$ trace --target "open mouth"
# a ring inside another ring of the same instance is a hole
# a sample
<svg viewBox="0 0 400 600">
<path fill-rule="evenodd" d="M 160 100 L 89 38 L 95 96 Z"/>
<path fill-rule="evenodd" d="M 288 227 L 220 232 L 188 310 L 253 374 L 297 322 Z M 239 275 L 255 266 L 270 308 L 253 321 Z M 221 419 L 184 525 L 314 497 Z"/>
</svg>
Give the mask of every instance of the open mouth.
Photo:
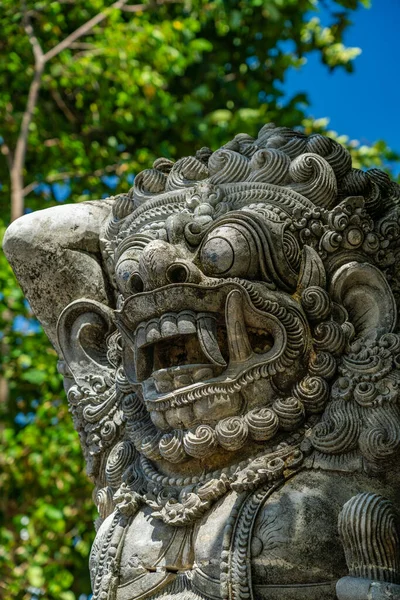
<svg viewBox="0 0 400 600">
<path fill-rule="evenodd" d="M 158 393 L 166 393 L 219 375 L 227 365 L 226 340 L 225 328 L 217 325 L 218 316 L 211 313 L 198 313 L 188 310 L 177 313 L 167 313 L 158 318 L 154 318 L 146 322 L 140 323 L 135 332 L 135 362 L 137 381 L 142 382 L 152 377 Z"/>
<path fill-rule="evenodd" d="M 284 330 L 278 320 L 254 308 L 242 289 L 237 284 L 227 283 L 206 290 L 188 284 L 179 286 L 161 288 L 150 295 L 146 293 L 139 295 L 131 305 L 129 298 L 118 316 L 119 326 L 133 351 L 129 357 L 134 364 L 135 381 L 142 384 L 145 402 L 161 406 L 162 401 L 173 400 L 207 383 L 234 382 L 240 372 L 278 357 L 283 352 L 285 344 Z M 181 308 L 183 302 L 195 307 L 190 309 L 162 312 L 163 306 Z M 141 314 L 147 318 L 139 320 Z M 212 310 L 203 310 L 209 306 Z"/>
<path fill-rule="evenodd" d="M 135 359 L 136 375 L 139 383 L 151 379 L 158 394 L 165 394 L 198 383 L 217 378 L 224 371 L 231 359 L 228 348 L 233 343 L 228 338 L 226 323 L 217 315 L 210 313 L 196 313 L 188 310 L 176 314 L 168 313 L 159 319 L 153 319 L 146 323 L 142 322 L 138 327 L 135 333 L 136 344 Z M 248 337 L 241 340 L 241 344 L 246 346 L 248 357 L 252 354 L 264 354 L 270 351 L 273 346 L 273 338 L 268 332 L 253 328 L 246 329 L 241 335 Z"/>
</svg>

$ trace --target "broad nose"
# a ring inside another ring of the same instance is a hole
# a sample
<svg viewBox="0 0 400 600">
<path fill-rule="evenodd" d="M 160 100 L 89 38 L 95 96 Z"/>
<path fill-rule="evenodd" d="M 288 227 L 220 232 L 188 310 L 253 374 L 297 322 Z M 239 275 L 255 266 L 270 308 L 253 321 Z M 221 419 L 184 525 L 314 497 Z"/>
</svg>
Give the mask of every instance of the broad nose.
<svg viewBox="0 0 400 600">
<path fill-rule="evenodd" d="M 140 258 L 139 265 L 139 274 L 142 279 L 144 291 L 150 291 L 163 286 L 173 283 L 198 283 L 201 279 L 202 275 L 198 268 L 194 266 L 190 259 L 186 258 L 183 251 L 178 247 L 161 240 L 154 240 L 147 245 Z"/>
</svg>

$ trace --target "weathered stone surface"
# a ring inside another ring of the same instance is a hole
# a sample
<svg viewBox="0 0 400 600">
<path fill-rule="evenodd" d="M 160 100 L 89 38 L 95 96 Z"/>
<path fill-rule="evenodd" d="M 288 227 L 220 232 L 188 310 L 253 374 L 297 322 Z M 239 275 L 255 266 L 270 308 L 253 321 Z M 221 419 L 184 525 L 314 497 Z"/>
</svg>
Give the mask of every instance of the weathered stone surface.
<svg viewBox="0 0 400 600">
<path fill-rule="evenodd" d="M 129 195 L 42 211 L 15 221 L 5 237 L 5 251 L 32 306 L 58 352 L 72 414 L 94 484 L 99 517 L 90 565 L 95 600 L 169 599 L 362 600 L 400 597 L 398 514 L 400 487 L 397 466 L 400 442 L 399 373 L 400 337 L 398 328 L 400 188 L 379 170 L 352 170 L 350 154 L 337 143 L 320 135 L 308 136 L 269 124 L 261 129 L 256 140 L 242 133 L 215 153 L 207 148 L 174 163 L 162 158 L 137 176 Z"/>
</svg>

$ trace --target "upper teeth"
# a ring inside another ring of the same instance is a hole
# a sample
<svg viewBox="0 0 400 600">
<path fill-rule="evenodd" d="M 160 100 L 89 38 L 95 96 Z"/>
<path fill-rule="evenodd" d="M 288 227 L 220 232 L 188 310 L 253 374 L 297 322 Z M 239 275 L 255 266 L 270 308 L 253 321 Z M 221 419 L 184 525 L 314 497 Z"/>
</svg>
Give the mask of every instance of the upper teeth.
<svg viewBox="0 0 400 600">
<path fill-rule="evenodd" d="M 140 323 L 137 328 L 135 333 L 136 341 L 136 347 L 139 349 L 146 345 L 154 343 L 158 341 L 179 335 L 187 335 L 196 333 L 196 314 L 191 311 L 183 311 L 179 313 L 166 313 L 160 318 L 156 318 L 149 321 Z"/>
<path fill-rule="evenodd" d="M 211 363 L 220 367 L 227 365 L 218 346 L 216 327 L 216 316 L 211 313 L 196 313 L 187 309 L 178 313 L 166 313 L 159 318 L 154 318 L 146 322 L 141 322 L 134 333 L 135 343 L 136 375 L 139 381 L 145 380 L 153 369 L 152 358 L 146 355 L 146 347 L 161 341 L 181 335 L 191 335 L 197 333 L 202 351 Z M 188 379 L 188 374 L 183 373 L 175 378 L 175 387 L 181 387 L 185 384 L 184 380 L 186 375 L 187 385 L 194 382 Z M 159 386 L 167 391 L 168 385 Z"/>
</svg>

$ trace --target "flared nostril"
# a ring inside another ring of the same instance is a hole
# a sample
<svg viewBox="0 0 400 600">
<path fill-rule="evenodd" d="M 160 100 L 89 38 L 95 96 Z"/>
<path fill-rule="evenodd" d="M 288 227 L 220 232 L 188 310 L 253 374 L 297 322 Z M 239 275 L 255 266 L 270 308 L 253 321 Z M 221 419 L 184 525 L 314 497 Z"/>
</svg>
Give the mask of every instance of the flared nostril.
<svg viewBox="0 0 400 600">
<path fill-rule="evenodd" d="M 129 287 L 132 294 L 135 294 L 140 293 L 144 291 L 144 285 L 143 280 L 139 273 L 133 273 L 130 279 L 129 280 Z"/>
<path fill-rule="evenodd" d="M 189 268 L 185 265 L 181 263 L 176 263 L 169 266 L 166 273 L 167 280 L 171 283 L 184 283 L 189 281 L 190 277 L 190 273 Z"/>
</svg>

